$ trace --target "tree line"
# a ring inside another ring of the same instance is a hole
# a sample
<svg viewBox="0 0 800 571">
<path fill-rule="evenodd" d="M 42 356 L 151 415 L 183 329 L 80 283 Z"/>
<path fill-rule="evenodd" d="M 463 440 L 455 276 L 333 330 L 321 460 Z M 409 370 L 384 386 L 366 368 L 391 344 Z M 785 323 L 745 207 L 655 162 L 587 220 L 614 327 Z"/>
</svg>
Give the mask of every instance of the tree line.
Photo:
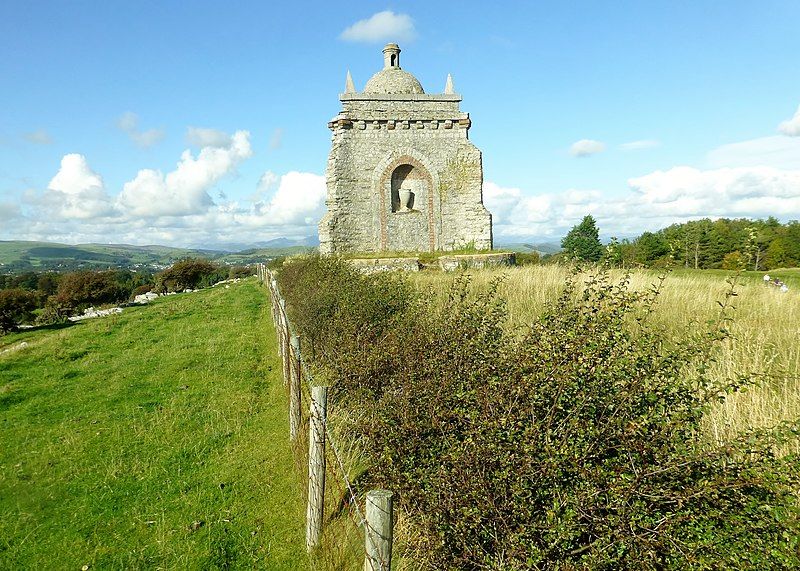
<svg viewBox="0 0 800 571">
<path fill-rule="evenodd" d="M 794 220 L 783 224 L 773 217 L 762 220 L 720 218 L 713 221 L 707 218 L 671 225 L 655 232 L 645 232 L 636 238 L 619 240 L 612 238 L 606 246 L 601 243 L 596 222 L 592 216 L 586 216 L 580 223 L 573 227 L 561 242 L 563 252 L 551 257 L 556 260 L 564 257 L 577 258 L 588 261 L 605 261 L 612 265 L 624 267 L 670 267 L 679 266 L 696 269 L 745 269 L 757 271 L 800 266 L 800 222 Z"/>
</svg>

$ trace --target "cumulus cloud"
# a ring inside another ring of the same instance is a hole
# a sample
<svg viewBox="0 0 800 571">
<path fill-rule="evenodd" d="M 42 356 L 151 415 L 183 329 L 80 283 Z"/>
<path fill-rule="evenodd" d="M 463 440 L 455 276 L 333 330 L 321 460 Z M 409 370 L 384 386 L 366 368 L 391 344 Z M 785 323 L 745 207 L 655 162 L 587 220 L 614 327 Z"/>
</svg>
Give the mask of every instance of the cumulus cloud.
<svg viewBox="0 0 800 571">
<path fill-rule="evenodd" d="M 163 129 L 149 129 L 143 131 L 139 129 L 139 118 L 135 113 L 128 111 L 121 115 L 117 122 L 118 128 L 125 132 L 136 145 L 144 148 L 148 148 L 160 142 L 165 136 Z"/>
<path fill-rule="evenodd" d="M 203 147 L 195 158 L 189 150 L 183 152 L 175 170 L 164 175 L 161 171 L 146 169 L 140 170 L 136 177 L 125 184 L 117 200 L 118 206 L 132 215 L 148 217 L 159 216 L 176 216 L 200 213 L 206 211 L 213 202 L 208 191 L 221 178 L 233 172 L 238 164 L 252 155 L 248 131 L 237 131 L 229 140 L 228 146 L 222 147 Z"/>
<path fill-rule="evenodd" d="M 411 41 L 416 37 L 416 33 L 413 20 L 408 14 L 397 14 L 391 11 L 387 10 L 375 14 L 369 18 L 360 20 L 347 28 L 339 35 L 341 40 L 356 42 L 366 42 L 370 43 L 388 41 L 406 42 Z"/>
<path fill-rule="evenodd" d="M 46 130 L 42 129 L 38 129 L 38 130 L 24 134 L 23 138 L 29 142 L 40 145 L 49 145 L 53 143 L 52 137 L 50 135 Z"/>
<path fill-rule="evenodd" d="M 74 153 L 66 155 L 62 158 L 59 171 L 51 180 L 42 201 L 49 215 L 61 219 L 73 218 L 78 219 L 87 219 L 111 214 L 113 209 L 111 201 L 105 189 L 102 178 L 91 169 L 85 156 Z"/>
<path fill-rule="evenodd" d="M 572 144 L 570 148 L 570 155 L 577 157 L 584 157 L 593 155 L 604 151 L 606 147 L 605 144 L 599 141 L 588 139 L 582 139 Z"/>
<path fill-rule="evenodd" d="M 217 187 L 225 178 L 235 174 L 238 165 L 252 155 L 249 132 L 237 131 L 224 145 L 206 146 L 196 153 L 184 151 L 174 170 L 165 174 L 157 170 L 143 169 L 114 196 L 109 196 L 102 176 L 93 170 L 85 156 L 78 154 L 65 155 L 58 170 L 44 191 L 26 190 L 19 201 L 6 203 L 0 195 L 0 239 L 50 240 L 70 243 L 87 242 L 108 242 L 142 244 L 157 243 L 179 246 L 207 246 L 249 243 L 281 237 L 300 239 L 316 233 L 316 225 L 324 212 L 326 192 L 325 177 L 314 173 L 293 171 L 280 175 L 268 170 L 253 184 L 254 195 L 244 200 L 228 199 L 226 189 Z"/>
<path fill-rule="evenodd" d="M 186 139 L 187 144 L 198 148 L 209 147 L 226 147 L 230 145 L 231 141 L 231 136 L 227 133 L 216 129 L 193 127 L 189 126 L 187 130 Z"/>
<path fill-rule="evenodd" d="M 727 168 L 704 170 L 683 166 L 663 171 L 656 171 L 645 176 L 629 179 L 629 187 L 638 195 L 628 201 L 634 206 L 641 206 L 645 214 L 666 215 L 679 217 L 700 216 L 766 217 L 775 214 L 794 216 L 800 213 L 800 171 L 790 171 L 769 167 Z"/>
<path fill-rule="evenodd" d="M 660 142 L 656 140 L 638 140 L 633 142 L 624 143 L 619 146 L 621 150 L 630 151 L 648 149 L 660 146 Z"/>
<path fill-rule="evenodd" d="M 782 122 L 778 125 L 778 130 L 785 135 L 793 137 L 797 137 L 800 136 L 800 105 L 792 118 Z"/>
<path fill-rule="evenodd" d="M 257 208 L 259 214 L 271 225 L 309 225 L 317 223 L 324 212 L 324 207 L 326 195 L 326 185 L 324 177 L 316 174 L 292 171 L 280 177 L 280 183 L 273 197 L 264 207 Z"/>
<path fill-rule="evenodd" d="M 610 197 L 596 190 L 571 190 L 529 196 L 517 188 L 504 188 L 488 180 L 484 186 L 484 202 L 494 216 L 495 234 L 500 241 L 531 237 L 542 238 L 560 238 L 586 214 L 592 214 L 605 235 L 635 235 L 647 230 L 656 230 L 677 222 L 700 218 L 738 217 L 763 218 L 773 215 L 788 219 L 800 217 L 800 170 L 789 170 L 770 167 L 745 167 L 710 169 L 704 170 L 686 166 L 680 166 L 628 179 L 628 195 Z"/>
</svg>

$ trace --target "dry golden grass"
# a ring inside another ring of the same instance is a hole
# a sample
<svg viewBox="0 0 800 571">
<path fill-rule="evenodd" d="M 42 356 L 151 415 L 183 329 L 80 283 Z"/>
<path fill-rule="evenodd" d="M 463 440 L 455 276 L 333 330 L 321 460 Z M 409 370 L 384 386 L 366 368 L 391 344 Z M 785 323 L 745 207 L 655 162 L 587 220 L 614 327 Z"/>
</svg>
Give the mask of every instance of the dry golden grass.
<svg viewBox="0 0 800 571">
<path fill-rule="evenodd" d="M 732 337 L 719 348 L 711 370 L 714 379 L 737 378 L 744 375 L 758 384 L 730 396 L 708 414 L 706 425 L 709 438 L 725 439 L 742 430 L 773 426 L 782 421 L 800 419 L 800 293 L 794 288 L 785 293 L 764 284 L 759 276 L 747 276 L 737 285 L 731 329 Z M 677 338 L 704 327 L 720 313 L 717 301 L 722 301 L 730 287 L 723 274 L 702 271 L 690 272 L 682 271 L 667 275 L 653 319 L 654 323 L 665 328 L 668 334 Z M 498 292 L 507 302 L 510 326 L 522 326 L 533 321 L 560 292 L 569 272 L 564 266 L 521 266 L 496 270 L 470 272 L 473 288 L 483 289 L 494 279 L 502 276 L 504 280 Z M 444 296 L 453 277 L 441 273 L 423 272 L 414 278 L 416 284 L 436 297 Z M 657 272 L 641 270 L 631 274 L 630 285 L 633 290 L 642 290 L 657 282 Z"/>
</svg>

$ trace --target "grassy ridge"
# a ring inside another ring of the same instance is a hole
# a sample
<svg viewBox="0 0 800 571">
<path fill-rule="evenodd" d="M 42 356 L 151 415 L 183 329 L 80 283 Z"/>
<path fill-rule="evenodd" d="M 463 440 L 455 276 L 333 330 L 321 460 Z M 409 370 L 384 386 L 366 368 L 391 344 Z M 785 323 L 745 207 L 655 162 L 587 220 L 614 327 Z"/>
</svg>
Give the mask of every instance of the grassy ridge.
<svg viewBox="0 0 800 571">
<path fill-rule="evenodd" d="M 303 543 L 303 512 L 288 443 L 283 390 L 265 296 L 252 279 L 235 286 L 160 299 L 149 307 L 126 309 L 122 314 L 56 331 L 35 331 L 2 338 L 0 351 L 24 339 L 29 346 L 0 355 L 0 512 L 0 568 L 78 569 L 87 564 L 99 569 L 146 568 L 243 568 L 298 569 L 308 566 Z"/>
</svg>

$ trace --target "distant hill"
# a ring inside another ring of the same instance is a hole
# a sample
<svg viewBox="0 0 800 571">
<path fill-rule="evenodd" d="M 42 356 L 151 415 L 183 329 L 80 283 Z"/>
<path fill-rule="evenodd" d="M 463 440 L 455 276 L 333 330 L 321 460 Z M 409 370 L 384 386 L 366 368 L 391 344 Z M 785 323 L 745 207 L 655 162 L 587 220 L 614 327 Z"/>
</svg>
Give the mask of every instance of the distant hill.
<svg viewBox="0 0 800 571">
<path fill-rule="evenodd" d="M 533 252 L 537 252 L 542 255 L 547 254 L 553 254 L 561 251 L 561 247 L 556 243 L 502 243 L 494 246 L 499 249 L 509 250 L 526 253 Z"/>
<path fill-rule="evenodd" d="M 157 245 L 139 246 L 123 244 L 84 244 L 70 245 L 58 243 L 29 241 L 0 241 L 0 273 L 8 273 L 32 270 L 42 271 L 47 270 L 64 271 L 82 269 L 99 269 L 110 268 L 156 270 L 162 269 L 185 257 L 201 257 L 233 265 L 265 261 L 277 256 L 290 254 L 308 250 L 309 246 L 299 246 L 287 240 L 285 246 L 283 241 L 274 240 L 265 247 L 245 249 L 241 251 L 194 248 L 177 248 Z"/>
</svg>

